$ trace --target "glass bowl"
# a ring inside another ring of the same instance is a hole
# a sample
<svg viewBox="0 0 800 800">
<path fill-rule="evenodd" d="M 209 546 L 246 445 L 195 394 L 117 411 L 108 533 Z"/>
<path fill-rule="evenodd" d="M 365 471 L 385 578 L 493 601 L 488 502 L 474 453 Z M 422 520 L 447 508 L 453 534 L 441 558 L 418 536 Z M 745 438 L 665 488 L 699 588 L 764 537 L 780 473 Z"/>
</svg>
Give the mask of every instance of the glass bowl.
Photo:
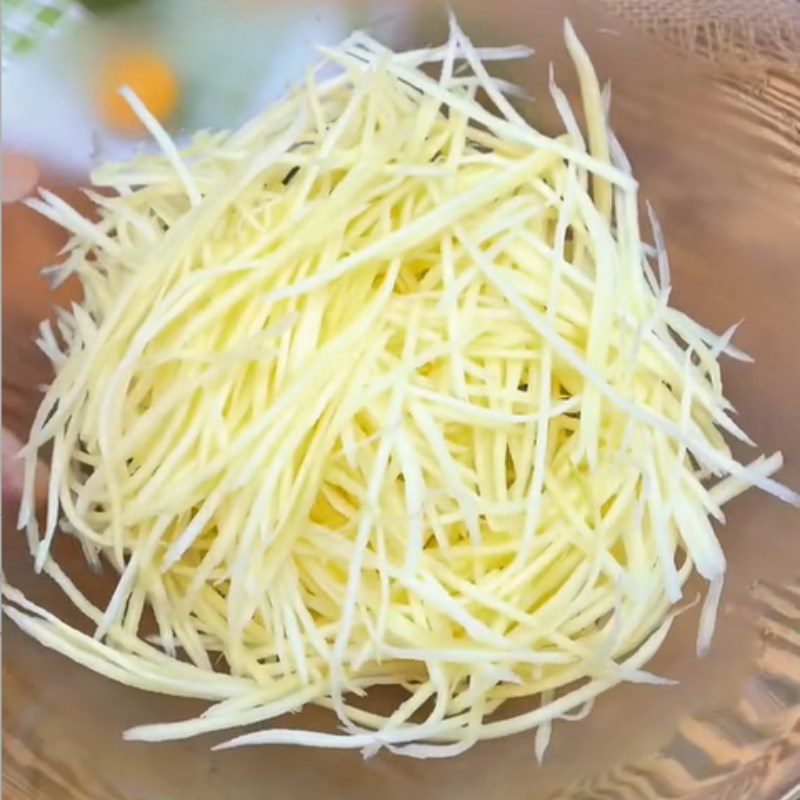
<svg viewBox="0 0 800 800">
<path fill-rule="evenodd" d="M 587 720 L 556 724 L 544 765 L 537 764 L 531 735 L 480 744 L 464 756 L 444 761 L 413 761 L 382 753 L 366 761 L 357 753 L 271 747 L 211 753 L 212 737 L 159 745 L 123 742 L 121 732 L 134 724 L 187 717 L 201 710 L 198 703 L 142 693 L 107 681 L 44 649 L 7 624 L 3 638 L 3 791 L 9 799 L 154 800 L 252 799 L 266 797 L 342 800 L 459 799 L 572 800 L 655 798 L 773 800 L 791 797 L 800 782 L 800 550 L 798 512 L 754 491 L 731 504 L 722 539 L 731 563 L 711 654 L 700 660 L 695 657 L 696 613 L 682 615 L 651 668 L 680 682 L 675 687 L 623 685 L 601 697 Z M 536 59 L 500 71 L 538 97 L 525 111 L 544 130 L 557 124 L 544 90 L 550 60 L 563 87 L 576 92 L 560 36 L 563 17 L 570 16 L 602 76 L 613 84 L 612 124 L 630 156 L 643 191 L 661 218 L 672 262 L 675 304 L 717 331 L 745 317 L 737 343 L 756 358 L 754 365 L 725 364 L 726 388 L 747 428 L 764 451 L 783 450 L 787 464 L 781 480 L 800 488 L 800 312 L 800 77 L 800 13 L 793 0 L 736 1 L 560 0 L 464 0 L 452 3 L 463 26 L 478 44 L 526 43 L 536 47 Z M 23 437 L 47 370 L 31 343 L 35 325 L 54 300 L 34 271 L 52 261 L 64 238 L 21 205 L 5 206 L 3 222 L 3 423 Z M 422 1 L 366 3 L 376 35 L 397 45 L 440 41 L 446 28 L 443 7 Z M 49 580 L 36 578 L 8 508 L 3 520 L 4 571 L 19 587 L 68 619 L 74 618 Z M 304 726 L 331 729 L 330 714 L 311 708 L 300 715 Z M 76 177 L 54 178 L 49 183 L 80 204 Z M 109 589 L 104 580 L 83 570 L 88 594 L 99 598 Z M 81 555 L 66 543 L 58 556 L 80 570 Z"/>
</svg>

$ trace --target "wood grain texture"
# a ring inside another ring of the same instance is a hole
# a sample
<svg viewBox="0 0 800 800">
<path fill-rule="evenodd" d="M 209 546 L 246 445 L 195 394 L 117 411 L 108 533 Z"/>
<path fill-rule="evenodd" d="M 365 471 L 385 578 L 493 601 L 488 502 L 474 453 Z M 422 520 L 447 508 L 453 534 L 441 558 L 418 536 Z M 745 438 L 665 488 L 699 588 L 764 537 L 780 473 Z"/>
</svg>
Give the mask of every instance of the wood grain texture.
<svg viewBox="0 0 800 800">
<path fill-rule="evenodd" d="M 210 754 L 211 739 L 155 746 L 122 742 L 123 729 L 147 721 L 181 719 L 199 711 L 199 704 L 142 694 L 106 681 L 37 646 L 7 623 L 3 640 L 3 792 L 9 800 L 250 800 L 261 798 L 347 800 L 399 800 L 407 797 L 522 800 L 621 800 L 673 798 L 688 800 L 776 800 L 800 780 L 800 612 L 798 516 L 763 497 L 748 496 L 733 506 L 724 540 L 732 564 L 718 636 L 708 660 L 696 662 L 693 647 L 696 620 L 683 616 L 652 668 L 682 681 L 678 688 L 624 686 L 600 699 L 593 714 L 581 725 L 556 725 L 548 761 L 539 769 L 527 737 L 483 744 L 463 760 L 420 763 L 380 756 L 366 762 L 354 753 L 321 753 L 279 748 Z M 555 127 L 557 118 L 542 94 L 549 59 L 555 61 L 557 78 L 571 94 L 576 90 L 560 42 L 561 20 L 568 13 L 613 88 L 613 123 L 632 159 L 643 190 L 660 215 L 672 257 L 676 304 L 718 330 L 747 315 L 739 343 L 756 357 L 756 365 L 726 370 L 728 388 L 748 428 L 766 451 L 780 446 L 788 458 L 785 480 L 800 486 L 800 429 L 796 411 L 800 390 L 800 183 L 800 93 L 792 18 L 776 27 L 773 58 L 711 57 L 715 48 L 685 47 L 686 32 L 617 0 L 618 17 L 580 0 L 498 0 L 489 12 L 483 0 L 453 2 L 463 25 L 480 42 L 528 42 L 539 51 L 535 64 L 508 68 L 506 76 L 530 88 L 540 100 L 526 111 L 543 128 Z M 21 434 L 29 424 L 45 366 L 30 344 L 35 322 L 49 311 L 52 298 L 33 270 L 50 262 L 64 238 L 25 208 L 3 211 L 3 408 L 5 421 Z M 50 582 L 33 578 L 18 537 L 3 518 L 4 570 L 23 589 L 67 618 L 71 614 Z M 442 32 L 442 16 L 420 0 L 415 41 L 434 41 Z M 61 554 L 96 598 L 107 592 L 112 579 L 85 575 L 78 553 L 62 545 Z M 328 714 L 314 710 L 303 713 L 303 725 L 330 726 Z M 687 0 L 694 13 L 704 3 Z"/>
</svg>

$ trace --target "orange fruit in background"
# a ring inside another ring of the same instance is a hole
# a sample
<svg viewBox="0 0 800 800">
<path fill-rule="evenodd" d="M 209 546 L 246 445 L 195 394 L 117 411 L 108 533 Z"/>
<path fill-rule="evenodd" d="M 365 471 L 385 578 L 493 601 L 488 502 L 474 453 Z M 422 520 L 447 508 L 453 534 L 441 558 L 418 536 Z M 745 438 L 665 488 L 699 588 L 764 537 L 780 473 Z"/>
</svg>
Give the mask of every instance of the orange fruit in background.
<svg viewBox="0 0 800 800">
<path fill-rule="evenodd" d="M 179 94 L 177 79 L 171 66 L 153 52 L 140 51 L 110 57 L 101 63 L 97 84 L 96 100 L 99 116 L 110 129 L 119 134 L 133 136 L 144 133 L 144 127 L 119 93 L 120 87 L 127 86 L 134 91 L 151 113 L 162 123 L 167 122 L 176 109 Z"/>
</svg>

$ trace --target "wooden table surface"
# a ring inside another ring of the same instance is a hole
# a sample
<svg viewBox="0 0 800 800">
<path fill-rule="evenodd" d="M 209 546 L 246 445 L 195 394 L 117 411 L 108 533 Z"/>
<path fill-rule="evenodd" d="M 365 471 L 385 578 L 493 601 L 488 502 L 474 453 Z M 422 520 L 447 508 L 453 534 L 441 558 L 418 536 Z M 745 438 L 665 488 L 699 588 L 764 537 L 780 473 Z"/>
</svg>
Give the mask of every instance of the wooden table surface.
<svg viewBox="0 0 800 800">
<path fill-rule="evenodd" d="M 355 754 L 311 754 L 288 749 L 208 754 L 209 741 L 157 747 L 122 743 L 121 730 L 139 722 L 184 717 L 199 706 L 136 693 L 98 678 L 35 645 L 6 623 L 3 644 L 3 794 L 9 800 L 182 800 L 319 797 L 358 800 L 406 798 L 426 785 L 425 797 L 537 799 L 548 797 L 569 779 L 586 777 L 622 761 L 632 764 L 629 782 L 611 776 L 587 785 L 582 798 L 679 796 L 771 799 L 800 779 L 800 623 L 791 614 L 800 592 L 781 588 L 784 636 L 794 640 L 794 656 L 775 655 L 751 629 L 746 642 L 736 613 L 725 615 L 712 657 L 697 665 L 689 642 L 695 632 L 688 622 L 659 656 L 659 665 L 684 681 L 676 691 L 626 686 L 601 702 L 586 724 L 558 728 L 549 760 L 541 770 L 534 766 L 528 742 L 491 743 L 467 759 L 433 764 L 377 758 L 365 763 Z M 747 425 L 764 449 L 782 447 L 788 459 L 785 479 L 800 487 L 800 311 L 800 81 L 785 51 L 755 63 L 674 55 L 675 40 L 664 45 L 577 0 L 495 3 L 504 13 L 488 15 L 476 0 L 455 3 L 465 28 L 481 30 L 483 42 L 530 41 L 540 53 L 536 64 L 511 77 L 524 85 L 541 86 L 548 59 L 556 60 L 560 80 L 572 90 L 557 35 L 561 15 L 569 12 L 614 90 L 613 123 L 631 155 L 644 190 L 662 218 L 675 271 L 675 303 L 718 330 L 746 315 L 741 344 L 758 358 L 755 367 L 730 369 L 727 383 Z M 46 379 L 47 369 L 30 341 L 37 320 L 48 314 L 54 299 L 35 271 L 55 258 L 64 236 L 19 204 L 3 208 L 3 422 L 23 436 L 35 409 L 36 385 Z M 730 607 L 753 609 L 753 581 L 788 587 L 800 570 L 797 515 L 762 498 L 746 499 L 732 514 Z M 30 577 L 30 566 L 6 512 L 3 520 L 4 570 L 18 584 L 61 609 L 54 589 Z M 763 718 L 740 722 L 750 734 L 725 733 L 701 720 L 721 709 L 741 709 L 739 716 Z M 682 758 L 680 746 L 704 753 L 703 769 L 688 777 L 676 765 Z M 760 695 L 753 674 L 775 671 L 777 696 Z M 542 102 L 532 112 L 543 126 L 555 119 Z M 81 207 L 87 205 L 73 186 L 58 190 Z M 761 612 L 779 603 L 762 585 Z M 648 714 L 630 714 L 630 708 L 648 708 Z"/>
</svg>

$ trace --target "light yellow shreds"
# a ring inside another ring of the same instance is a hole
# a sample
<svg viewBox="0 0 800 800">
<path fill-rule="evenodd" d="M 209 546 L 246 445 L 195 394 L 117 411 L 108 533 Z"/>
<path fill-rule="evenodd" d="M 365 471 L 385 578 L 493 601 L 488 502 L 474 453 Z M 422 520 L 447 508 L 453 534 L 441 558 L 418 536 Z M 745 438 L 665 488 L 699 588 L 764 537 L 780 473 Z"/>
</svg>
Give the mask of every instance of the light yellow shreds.
<svg viewBox="0 0 800 800">
<path fill-rule="evenodd" d="M 550 91 L 567 131 L 553 138 L 533 128 L 511 102 L 520 90 L 489 75 L 485 62 L 529 56 L 527 48 L 475 48 L 452 17 L 450 38 L 442 46 L 397 54 L 361 32 L 323 53 L 323 61 L 289 95 L 235 133 L 199 134 L 182 153 L 129 90 L 124 95 L 163 151 L 96 171 L 94 184 L 118 195 L 94 194 L 100 221 L 93 223 L 47 192 L 30 204 L 73 236 L 55 283 L 75 274 L 84 286 L 84 301 L 40 328 L 39 343 L 56 371 L 25 446 L 25 493 L 20 514 L 38 568 L 55 580 L 92 625 L 94 635 L 72 628 L 5 585 L 8 617 L 41 643 L 122 684 L 215 702 L 200 718 L 133 728 L 126 738 L 158 742 L 265 723 L 311 702 L 333 710 L 341 722 L 339 734 L 273 728 L 237 735 L 222 747 L 266 743 L 392 751 L 412 757 L 454 757 L 481 740 L 535 730 L 530 755 L 543 758 L 556 721 L 585 717 L 597 696 L 622 681 L 664 683 L 644 668 L 666 637 L 687 579 L 696 570 L 710 585 L 700 616 L 698 652 L 710 646 L 727 565 L 711 521 L 723 521 L 722 505 L 753 485 L 797 505 L 799 496 L 769 477 L 782 466 L 780 453 L 743 466 L 733 456 L 724 435 L 748 442 L 722 392 L 719 358 L 748 358 L 730 343 L 736 326 L 719 336 L 669 306 L 670 274 L 663 237 L 651 211 L 652 246 L 640 238 L 636 180 L 608 121 L 609 99 L 571 25 L 565 37 L 580 79 L 583 115 L 577 115 L 551 76 Z M 93 606 L 49 554 L 58 529 L 77 536 L 92 566 L 103 556 L 120 576 L 105 609 Z M 373 686 L 402 685 L 409 695 L 386 717 L 354 703 Z M 44 447 L 50 458 L 48 506 L 41 530 L 33 503 L 38 457 Z M 529 709 L 503 717 L 505 700 L 528 697 Z"/>
</svg>

